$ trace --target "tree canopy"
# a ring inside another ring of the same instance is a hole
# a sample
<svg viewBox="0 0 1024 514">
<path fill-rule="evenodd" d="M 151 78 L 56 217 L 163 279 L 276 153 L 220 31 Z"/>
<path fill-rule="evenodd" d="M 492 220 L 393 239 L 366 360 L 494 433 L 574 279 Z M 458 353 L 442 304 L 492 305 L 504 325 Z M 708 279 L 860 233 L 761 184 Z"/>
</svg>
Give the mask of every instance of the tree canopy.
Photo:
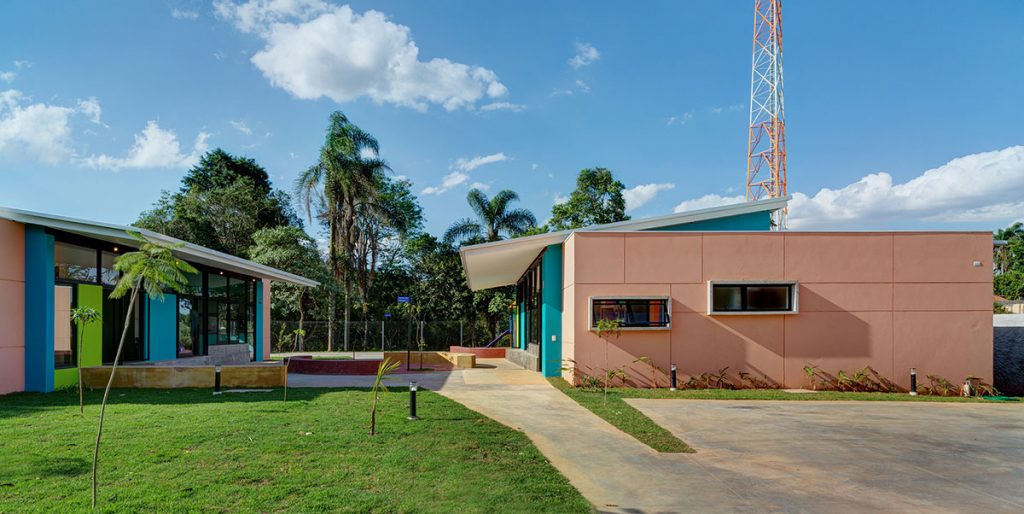
<svg viewBox="0 0 1024 514">
<path fill-rule="evenodd" d="M 502 190 L 489 199 L 485 193 L 474 188 L 467 194 L 467 201 L 477 218 L 463 218 L 451 225 L 444 235 L 445 243 L 470 243 L 498 241 L 506 237 L 515 237 L 535 227 L 536 219 L 529 210 L 509 207 L 511 203 L 519 200 L 518 194 L 510 190 Z"/>
<path fill-rule="evenodd" d="M 562 230 L 579 228 L 592 225 L 611 223 L 631 219 L 625 213 L 625 203 L 623 195 L 624 184 L 614 178 L 612 171 L 604 167 L 582 169 L 577 178 L 576 187 L 566 202 L 556 204 L 552 209 L 552 217 L 549 223 L 553 230 Z"/>
</svg>

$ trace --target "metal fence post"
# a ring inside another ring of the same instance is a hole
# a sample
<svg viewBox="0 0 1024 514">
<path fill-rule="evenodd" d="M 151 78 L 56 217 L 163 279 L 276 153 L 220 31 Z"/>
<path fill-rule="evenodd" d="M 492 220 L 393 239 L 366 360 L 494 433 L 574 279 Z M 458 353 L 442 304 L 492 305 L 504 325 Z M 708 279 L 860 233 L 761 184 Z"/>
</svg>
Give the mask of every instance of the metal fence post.
<svg viewBox="0 0 1024 514">
<path fill-rule="evenodd" d="M 463 322 L 464 321 L 460 320 L 460 335 L 459 344 L 460 346 L 464 346 L 463 332 Z"/>
<path fill-rule="evenodd" d="M 385 352 L 385 324 L 384 320 L 381 320 L 381 352 Z"/>
</svg>

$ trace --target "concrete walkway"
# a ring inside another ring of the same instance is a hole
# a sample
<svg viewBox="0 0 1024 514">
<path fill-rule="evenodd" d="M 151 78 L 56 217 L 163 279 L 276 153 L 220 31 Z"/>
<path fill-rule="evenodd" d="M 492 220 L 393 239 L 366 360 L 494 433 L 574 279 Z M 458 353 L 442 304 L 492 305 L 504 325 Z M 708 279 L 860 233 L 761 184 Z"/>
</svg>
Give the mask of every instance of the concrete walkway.
<svg viewBox="0 0 1024 514">
<path fill-rule="evenodd" d="M 601 512 L 830 512 L 835 511 L 1024 512 L 1024 408 L 1018 405 L 936 404 L 881 402 L 765 402 L 662 400 L 632 400 L 628 401 L 697 449 L 697 454 L 660 454 L 591 413 L 547 383 L 539 374 L 517 368 L 502 359 L 478 359 L 478 369 L 397 376 L 387 383 L 399 387 L 415 381 L 508 426 L 524 431 L 559 471 Z M 368 387 L 374 377 L 290 375 L 292 387 Z"/>
</svg>

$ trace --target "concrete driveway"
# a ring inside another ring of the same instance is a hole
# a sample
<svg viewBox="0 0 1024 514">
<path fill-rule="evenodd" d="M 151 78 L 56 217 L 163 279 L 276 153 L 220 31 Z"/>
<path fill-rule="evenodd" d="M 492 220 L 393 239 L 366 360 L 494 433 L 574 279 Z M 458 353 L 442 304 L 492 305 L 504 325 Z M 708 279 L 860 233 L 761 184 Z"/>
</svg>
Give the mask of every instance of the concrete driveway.
<svg viewBox="0 0 1024 514">
<path fill-rule="evenodd" d="M 695 448 L 697 453 L 686 457 L 717 483 L 719 490 L 729 492 L 732 504 L 721 504 L 721 510 L 744 510 L 751 506 L 760 511 L 811 512 L 852 511 L 917 512 L 1024 512 L 1024 405 L 883 402 L 635 400 L 627 401 Z M 680 476 L 681 485 L 691 480 Z"/>
</svg>

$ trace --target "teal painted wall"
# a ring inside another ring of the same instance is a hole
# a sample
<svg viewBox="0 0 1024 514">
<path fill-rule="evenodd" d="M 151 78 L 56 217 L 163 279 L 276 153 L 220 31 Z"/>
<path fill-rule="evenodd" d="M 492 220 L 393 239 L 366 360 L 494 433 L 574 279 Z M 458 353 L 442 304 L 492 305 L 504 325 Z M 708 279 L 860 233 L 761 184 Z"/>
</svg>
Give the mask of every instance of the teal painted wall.
<svg viewBox="0 0 1024 514">
<path fill-rule="evenodd" d="M 547 247 L 542 257 L 541 266 L 542 281 L 541 298 L 541 332 L 542 336 L 541 347 L 541 372 L 546 377 L 556 377 L 561 375 L 562 357 L 562 297 L 563 289 L 562 274 L 563 266 L 562 259 L 563 253 L 561 244 L 555 244 Z"/>
<path fill-rule="evenodd" d="M 764 211 L 701 221 L 651 229 L 653 231 L 766 231 L 771 230 L 771 212 Z"/>
<path fill-rule="evenodd" d="M 264 310 L 263 289 L 263 285 L 262 281 L 255 282 L 256 290 L 256 310 L 254 351 L 255 361 L 263 361 L 263 322 L 265 314 Z"/>
<path fill-rule="evenodd" d="M 54 387 L 54 237 L 45 233 L 43 227 L 33 225 L 25 225 L 25 391 L 50 392 Z"/>
<path fill-rule="evenodd" d="M 148 361 L 172 360 L 177 358 L 177 296 L 173 294 L 165 294 L 162 299 L 152 299 L 145 296 L 146 308 L 146 316 L 145 314 L 147 340 L 149 345 L 149 352 Z"/>
</svg>

